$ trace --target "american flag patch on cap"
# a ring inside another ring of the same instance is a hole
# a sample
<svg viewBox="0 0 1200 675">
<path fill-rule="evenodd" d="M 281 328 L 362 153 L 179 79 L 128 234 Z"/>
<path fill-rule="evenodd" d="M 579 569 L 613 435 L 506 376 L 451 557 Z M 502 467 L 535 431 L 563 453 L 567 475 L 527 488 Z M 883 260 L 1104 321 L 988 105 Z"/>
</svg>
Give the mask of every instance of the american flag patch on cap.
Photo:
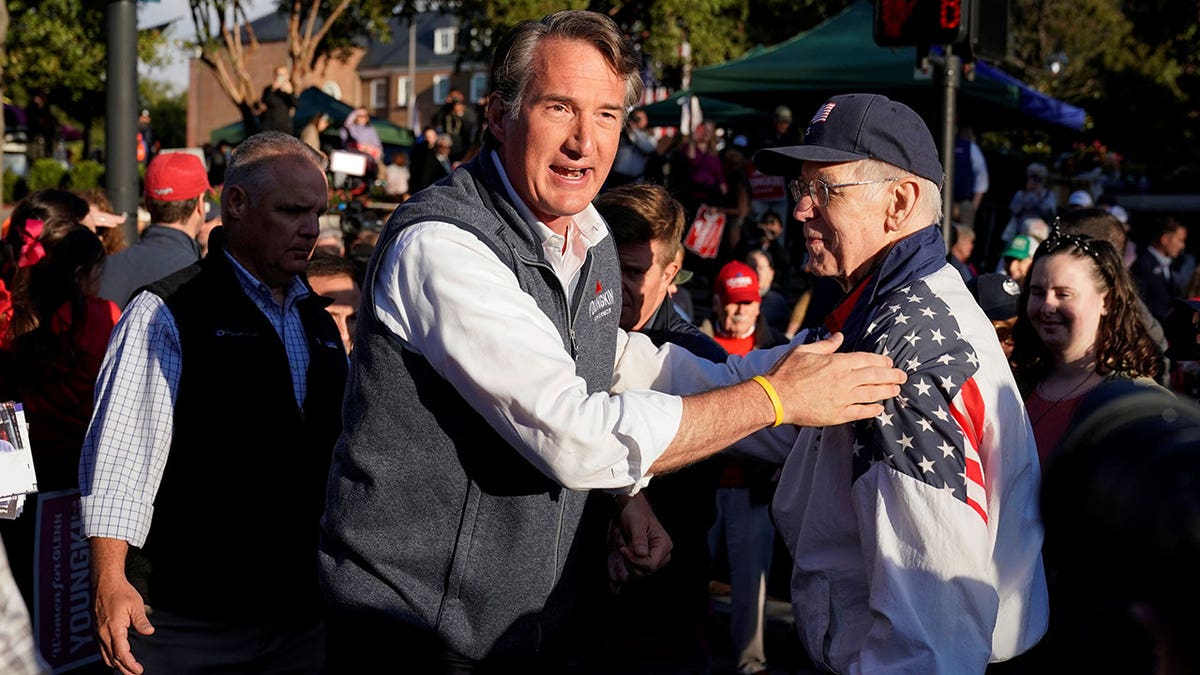
<svg viewBox="0 0 1200 675">
<path fill-rule="evenodd" d="M 836 103 L 829 101 L 824 104 L 816 113 L 810 122 L 809 127 L 819 122 L 825 122 L 828 118 L 832 110 L 836 105 Z"/>
</svg>

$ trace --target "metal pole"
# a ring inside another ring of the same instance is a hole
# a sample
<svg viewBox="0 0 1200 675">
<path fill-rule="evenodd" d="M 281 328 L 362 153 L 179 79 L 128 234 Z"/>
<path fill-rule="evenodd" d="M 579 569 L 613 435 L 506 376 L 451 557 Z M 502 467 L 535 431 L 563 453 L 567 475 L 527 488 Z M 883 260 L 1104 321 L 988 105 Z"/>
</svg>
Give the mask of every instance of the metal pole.
<svg viewBox="0 0 1200 675">
<path fill-rule="evenodd" d="M 126 241 L 133 242 L 138 238 L 137 219 L 139 181 L 136 156 L 136 136 L 138 93 L 137 55 L 136 51 L 137 31 L 136 5 L 134 0 L 111 0 L 106 8 L 107 46 L 106 151 L 106 186 L 114 210 L 127 216 L 124 226 Z"/>
<path fill-rule="evenodd" d="M 419 15 L 419 11 L 415 10 L 408 17 L 409 24 L 408 29 L 408 87 L 406 103 L 408 114 L 409 125 L 412 129 L 415 139 L 414 143 L 419 142 L 422 134 L 421 123 L 416 106 L 416 67 L 417 39 L 416 22 Z"/>
<path fill-rule="evenodd" d="M 942 190 L 943 200 L 942 228 L 944 240 L 949 247 L 953 203 L 956 90 L 958 89 L 961 70 L 961 58 L 953 53 L 951 45 L 945 45 L 945 57 L 942 61 L 943 72 L 942 162 L 945 176 L 945 183 Z"/>
</svg>

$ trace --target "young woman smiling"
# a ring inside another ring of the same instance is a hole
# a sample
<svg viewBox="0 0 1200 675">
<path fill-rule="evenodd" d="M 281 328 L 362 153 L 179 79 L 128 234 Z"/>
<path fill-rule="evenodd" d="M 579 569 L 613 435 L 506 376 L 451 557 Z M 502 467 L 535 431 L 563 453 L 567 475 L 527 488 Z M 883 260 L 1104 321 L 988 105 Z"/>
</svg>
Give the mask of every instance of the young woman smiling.
<svg viewBox="0 0 1200 675">
<path fill-rule="evenodd" d="M 1042 463 L 1054 451 L 1072 421 L 1076 407 L 1085 394 L 1109 378 L 1157 377 L 1162 357 L 1148 336 L 1138 308 L 1135 289 L 1119 255 L 1110 243 L 1083 235 L 1055 232 L 1037 249 L 1019 303 L 1019 311 L 1013 334 L 1014 346 L 1011 362 L 1022 390 Z"/>
</svg>

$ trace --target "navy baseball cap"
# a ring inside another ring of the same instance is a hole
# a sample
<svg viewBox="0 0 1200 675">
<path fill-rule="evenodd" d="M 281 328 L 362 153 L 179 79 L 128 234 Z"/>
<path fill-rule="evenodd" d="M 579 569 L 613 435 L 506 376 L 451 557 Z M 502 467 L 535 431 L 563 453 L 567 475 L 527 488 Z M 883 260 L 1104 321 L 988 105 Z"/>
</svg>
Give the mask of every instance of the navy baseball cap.
<svg viewBox="0 0 1200 675">
<path fill-rule="evenodd" d="M 832 97 L 820 107 L 808 125 L 803 145 L 760 150 L 754 156 L 755 168 L 766 175 L 798 176 L 803 161 L 838 163 L 870 159 L 882 161 L 930 181 L 941 187 L 944 176 L 936 145 L 925 121 L 908 106 L 876 94 L 846 94 Z"/>
<path fill-rule="evenodd" d="M 1017 317 L 1020 288 L 1018 283 L 1007 275 L 1002 273 L 984 273 L 973 278 L 967 282 L 967 287 L 988 318 L 994 321 L 1001 321 Z"/>
</svg>

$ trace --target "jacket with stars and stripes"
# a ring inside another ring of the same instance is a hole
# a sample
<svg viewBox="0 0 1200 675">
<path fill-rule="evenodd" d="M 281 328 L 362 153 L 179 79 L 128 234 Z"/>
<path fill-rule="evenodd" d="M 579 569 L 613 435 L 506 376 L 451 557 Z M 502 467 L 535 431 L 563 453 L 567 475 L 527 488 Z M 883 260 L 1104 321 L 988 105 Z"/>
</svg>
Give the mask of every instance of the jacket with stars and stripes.
<svg viewBox="0 0 1200 675">
<path fill-rule="evenodd" d="M 1042 532 L 1037 502 L 1040 477 L 1035 445 L 1023 403 L 992 326 L 954 269 L 946 264 L 939 228 L 932 226 L 899 241 L 818 330 L 797 339 L 815 339 L 839 330 L 845 334 L 844 351 L 871 351 L 888 355 L 909 374 L 899 396 L 886 402 L 880 417 L 834 427 L 799 429 L 782 472 L 774 504 L 775 520 L 793 556 L 792 605 L 800 635 L 814 661 L 843 673 L 982 673 L 988 662 L 1004 660 L 1031 648 L 1045 632 L 1049 612 L 1041 556 Z"/>
</svg>

